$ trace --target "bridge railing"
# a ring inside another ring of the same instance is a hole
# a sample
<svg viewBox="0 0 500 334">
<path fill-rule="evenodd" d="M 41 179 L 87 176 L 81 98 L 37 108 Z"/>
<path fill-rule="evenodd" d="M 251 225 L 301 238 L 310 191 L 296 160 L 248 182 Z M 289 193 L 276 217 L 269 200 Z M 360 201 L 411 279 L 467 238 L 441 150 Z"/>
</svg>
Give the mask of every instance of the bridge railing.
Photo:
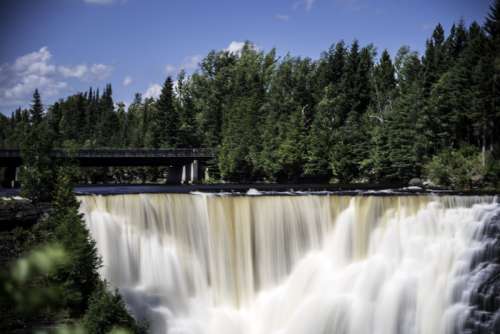
<svg viewBox="0 0 500 334">
<path fill-rule="evenodd" d="M 55 158 L 65 158 L 71 156 L 75 158 L 131 158 L 135 157 L 156 158 L 173 158 L 177 157 L 198 158 L 211 158 L 215 156 L 214 150 L 209 148 L 187 148 L 165 149 L 133 149 L 123 148 L 119 149 L 107 148 L 100 148 L 98 149 L 80 149 L 73 152 L 69 150 L 59 149 L 52 149 L 51 156 Z M 16 149 L 0 149 L 0 158 L 20 158 L 20 150 Z"/>
<path fill-rule="evenodd" d="M 215 156 L 213 149 L 203 148 L 179 148 L 177 149 L 81 149 L 76 151 L 76 157 L 81 158 L 90 157 L 203 157 L 210 158 Z M 52 154 L 56 157 L 67 157 L 68 152 L 64 150 L 54 150 Z"/>
<path fill-rule="evenodd" d="M 0 158 L 16 158 L 20 157 L 20 150 L 18 149 L 0 149 Z"/>
</svg>

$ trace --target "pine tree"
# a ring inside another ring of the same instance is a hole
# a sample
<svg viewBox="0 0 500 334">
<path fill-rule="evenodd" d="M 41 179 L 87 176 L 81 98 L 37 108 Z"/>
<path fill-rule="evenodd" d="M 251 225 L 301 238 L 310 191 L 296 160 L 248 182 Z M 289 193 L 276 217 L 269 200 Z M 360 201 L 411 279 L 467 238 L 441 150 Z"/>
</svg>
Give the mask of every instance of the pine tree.
<svg viewBox="0 0 500 334">
<path fill-rule="evenodd" d="M 290 181 L 297 182 L 299 178 L 303 173 L 303 168 L 306 156 L 305 125 L 305 117 L 304 108 L 293 110 L 287 121 L 280 123 L 282 135 L 280 136 L 282 139 L 279 145 L 277 154 L 278 160 L 281 166 L 281 172 L 286 181 Z"/>
<path fill-rule="evenodd" d="M 115 145 L 116 137 L 115 138 L 116 131 L 109 131 L 112 129 L 116 129 L 118 126 L 118 119 L 115 111 L 114 110 L 114 103 L 112 95 L 112 88 L 111 84 L 107 84 L 103 93 L 101 97 L 98 101 L 98 114 L 97 137 L 97 142 L 98 146 L 105 147 L 111 147 Z"/>
<path fill-rule="evenodd" d="M 173 82 L 170 76 L 168 76 L 164 84 L 160 96 L 157 103 L 157 119 L 158 125 L 155 131 L 157 131 L 154 136 L 159 142 L 157 143 L 158 147 L 168 147 L 173 148 L 178 146 L 179 142 L 179 134 L 180 122 L 178 112 L 175 107 L 174 99 Z"/>
<path fill-rule="evenodd" d="M 334 94 L 333 90 L 333 86 L 328 86 L 323 100 L 319 102 L 316 113 L 307 138 L 307 160 L 304 169 L 306 175 L 317 176 L 331 177 L 330 162 L 330 149 L 333 144 L 335 123 L 334 125 L 334 99 L 330 97 Z"/>
<path fill-rule="evenodd" d="M 35 125 L 40 124 L 43 118 L 43 107 L 38 89 L 35 89 L 35 91 L 33 95 L 32 106 L 30 110 L 31 118 L 31 123 Z"/>
<path fill-rule="evenodd" d="M 26 128 L 21 141 L 21 155 L 23 164 L 20 171 L 21 189 L 21 194 L 36 203 L 50 200 L 50 195 L 54 184 L 52 170 L 52 161 L 50 155 L 52 147 L 52 140 L 47 123 L 43 118 L 43 109 L 40 97 L 36 89 L 34 96 L 32 108 L 30 110 L 29 127 Z"/>
<path fill-rule="evenodd" d="M 426 94 L 430 94 L 433 85 L 445 71 L 447 66 L 446 50 L 444 30 L 441 24 L 438 24 L 434 30 L 431 38 L 426 43 L 426 47 L 425 54 L 423 58 L 424 72 L 424 86 Z"/>
<path fill-rule="evenodd" d="M 91 295 L 98 287 L 100 283 L 99 275 L 97 271 L 101 264 L 95 243 L 92 239 L 80 213 L 78 212 L 79 204 L 73 193 L 74 168 L 69 167 L 62 167 L 58 169 L 52 205 L 53 211 L 45 224 L 53 231 L 52 238 L 61 244 L 70 257 L 69 265 L 63 267 L 49 279 L 57 283 L 65 290 L 65 304 L 69 309 L 72 316 L 78 317 L 83 315 L 89 304 Z"/>
<path fill-rule="evenodd" d="M 500 39 L 500 0 L 495 0 L 490 6 L 490 11 L 487 16 L 484 26 L 486 31 L 492 39 L 496 42 Z M 496 47 L 499 48 L 498 43 L 495 43 Z"/>
<path fill-rule="evenodd" d="M 338 89 L 341 81 L 343 77 L 343 73 L 345 69 L 347 52 L 343 41 L 341 41 L 331 46 L 328 52 L 324 53 L 319 61 L 315 75 L 316 79 L 316 93 L 318 101 L 322 99 L 327 87 L 332 87 L 330 94 Z"/>
</svg>

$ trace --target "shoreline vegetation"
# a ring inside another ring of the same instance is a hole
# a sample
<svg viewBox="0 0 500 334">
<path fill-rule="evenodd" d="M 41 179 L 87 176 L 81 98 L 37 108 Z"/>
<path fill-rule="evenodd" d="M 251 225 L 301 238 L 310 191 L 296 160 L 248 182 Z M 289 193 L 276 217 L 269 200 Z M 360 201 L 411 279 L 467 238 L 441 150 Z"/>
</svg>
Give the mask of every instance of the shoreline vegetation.
<svg viewBox="0 0 500 334">
<path fill-rule="evenodd" d="M 358 41 L 335 43 L 316 60 L 288 55 L 278 56 L 276 50 L 262 51 L 248 41 L 239 52 L 212 51 L 201 61 L 197 70 L 189 77 L 182 71 L 175 82 L 168 76 L 158 99 L 136 96 L 129 106 L 114 102 L 110 83 L 102 91 L 93 88 L 58 101 L 44 109 L 38 89 L 34 92 L 32 108 L 15 110 L 10 117 L 0 116 L 0 148 L 20 148 L 23 162 L 20 172 L 20 195 L 36 206 L 50 206 L 32 224 L 20 224 L 0 229 L 1 262 L 0 281 L 0 332 L 25 333 L 37 330 L 48 333 L 145 333 L 148 326 L 130 315 L 120 294 L 98 275 L 102 262 L 80 212 L 73 184 L 119 182 L 130 174 L 146 183 L 165 178 L 162 168 L 99 168 L 77 169 L 72 161 L 54 161 L 48 153 L 54 148 L 76 150 L 80 148 L 181 148 L 206 147 L 217 149 L 217 157 L 209 164 L 210 176 L 208 183 L 229 182 L 223 185 L 178 186 L 178 189 L 218 187 L 222 190 L 246 183 L 252 188 L 301 188 L 296 183 L 319 181 L 347 189 L 349 184 L 362 188 L 390 184 L 418 186 L 432 184 L 471 194 L 486 189 L 500 189 L 500 0 L 494 0 L 484 24 L 457 22 L 447 34 L 439 23 L 429 38 L 422 57 L 404 45 L 393 58 L 385 49 L 379 54 L 374 44 L 360 45 Z"/>
</svg>

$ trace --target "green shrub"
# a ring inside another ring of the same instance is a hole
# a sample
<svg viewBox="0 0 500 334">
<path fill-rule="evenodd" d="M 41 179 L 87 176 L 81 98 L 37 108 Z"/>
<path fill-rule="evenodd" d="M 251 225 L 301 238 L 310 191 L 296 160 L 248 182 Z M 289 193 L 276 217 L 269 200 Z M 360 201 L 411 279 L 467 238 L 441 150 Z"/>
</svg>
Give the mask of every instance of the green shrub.
<svg viewBox="0 0 500 334">
<path fill-rule="evenodd" d="M 47 220 L 49 238 L 59 242 L 64 248 L 70 259 L 69 263 L 51 276 L 51 280 L 63 288 L 65 292 L 64 301 L 72 317 L 80 317 L 87 308 L 91 294 L 95 291 L 99 284 L 100 279 L 98 273 L 101 262 L 95 243 L 92 239 L 83 219 L 78 211 L 79 204 L 72 192 L 72 171 L 69 167 L 59 168 L 57 179 L 56 188 L 53 198 L 53 210 Z"/>
<path fill-rule="evenodd" d="M 466 146 L 458 150 L 445 150 L 434 156 L 424 167 L 426 177 L 433 183 L 437 185 L 449 187 L 456 189 L 470 189 L 479 186 L 483 184 L 487 172 L 487 168 L 483 161 L 482 153 L 476 148 L 470 146 Z"/>
<path fill-rule="evenodd" d="M 138 324 L 134 318 L 130 316 L 126 308 L 124 301 L 116 290 L 114 292 L 108 291 L 105 282 L 91 295 L 89 307 L 82 321 L 83 326 L 88 334 L 104 334 L 119 329 L 134 333 L 146 333 L 146 329 L 145 326 Z"/>
</svg>

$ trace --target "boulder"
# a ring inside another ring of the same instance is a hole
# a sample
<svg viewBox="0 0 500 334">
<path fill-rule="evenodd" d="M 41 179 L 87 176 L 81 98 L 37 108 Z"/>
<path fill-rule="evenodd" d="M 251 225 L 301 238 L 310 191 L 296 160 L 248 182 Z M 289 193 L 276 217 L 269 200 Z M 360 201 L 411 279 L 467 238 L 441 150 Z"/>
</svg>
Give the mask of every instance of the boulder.
<svg viewBox="0 0 500 334">
<path fill-rule="evenodd" d="M 423 185 L 423 183 L 421 179 L 419 178 L 413 178 L 409 181 L 408 185 L 411 187 L 422 187 Z"/>
</svg>

